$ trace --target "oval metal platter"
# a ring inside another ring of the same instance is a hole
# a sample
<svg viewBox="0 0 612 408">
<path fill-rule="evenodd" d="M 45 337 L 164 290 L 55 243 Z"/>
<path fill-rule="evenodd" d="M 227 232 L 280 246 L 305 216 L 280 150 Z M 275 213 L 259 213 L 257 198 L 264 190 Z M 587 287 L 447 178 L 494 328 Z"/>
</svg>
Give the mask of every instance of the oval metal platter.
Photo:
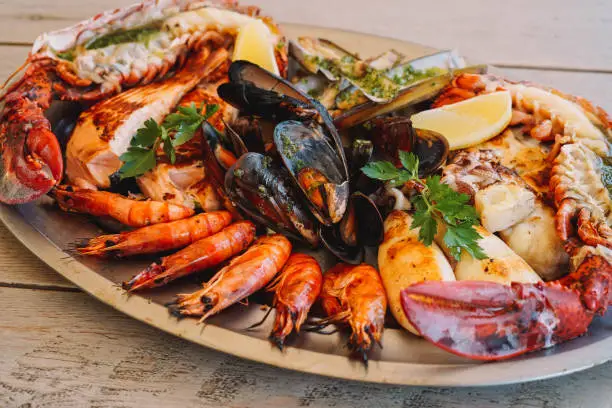
<svg viewBox="0 0 612 408">
<path fill-rule="evenodd" d="M 383 337 L 384 349 L 373 352 L 367 369 L 361 362 L 349 359 L 344 335 L 302 334 L 282 353 L 266 340 L 274 319 L 270 319 L 255 331 L 246 331 L 245 328 L 260 320 L 264 313 L 254 301 L 250 306 L 236 305 L 211 319 L 205 326 L 199 325 L 195 319 L 178 320 L 170 315 L 163 305 L 177 294 L 197 290 L 199 283 L 197 279 L 175 282 L 167 287 L 141 294 L 128 296 L 117 284 L 130 277 L 147 265 L 151 260 L 101 260 L 70 256 L 69 248 L 77 238 L 90 237 L 103 232 L 84 216 L 63 213 L 55 207 L 47 197 L 37 202 L 12 207 L 0 205 L 0 218 L 7 227 L 22 243 L 56 271 L 93 296 L 127 315 L 172 334 L 207 347 L 244 358 L 292 370 L 346 379 L 371 382 L 427 386 L 480 386 L 523 382 L 563 375 L 604 363 L 612 358 L 612 314 L 596 319 L 585 336 L 547 350 L 504 362 L 486 363 L 471 361 L 452 355 L 400 329 L 386 328 Z M 357 51 L 362 56 L 372 56 L 392 48 L 414 58 L 435 52 L 435 49 L 417 44 L 357 33 L 300 25 L 284 25 L 285 33 L 291 38 L 303 35 L 328 38 L 348 49 Z"/>
</svg>

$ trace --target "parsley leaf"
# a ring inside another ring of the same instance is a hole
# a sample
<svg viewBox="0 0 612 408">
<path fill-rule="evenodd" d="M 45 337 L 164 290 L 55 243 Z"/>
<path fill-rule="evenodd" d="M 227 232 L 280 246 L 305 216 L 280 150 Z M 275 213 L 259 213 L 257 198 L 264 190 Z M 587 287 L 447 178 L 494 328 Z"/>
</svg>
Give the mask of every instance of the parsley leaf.
<svg viewBox="0 0 612 408">
<path fill-rule="evenodd" d="M 172 165 L 176 160 L 176 154 L 175 147 L 183 144 L 191 140 L 201 125 L 219 110 L 219 106 L 215 104 L 207 105 L 203 115 L 204 104 L 198 108 L 193 101 L 190 106 L 181 106 L 177 108 L 177 112 L 168 115 L 160 126 L 153 118 L 147 119 L 142 127 L 137 130 L 131 141 L 128 150 L 119 157 L 123 164 L 119 171 L 122 179 L 130 177 L 137 177 L 154 168 L 157 163 L 157 150 L 161 146 Z"/>
<path fill-rule="evenodd" d="M 154 149 L 141 149 L 138 154 L 132 147 L 126 153 L 120 156 L 120 160 L 124 161 L 124 163 L 120 170 L 120 175 L 121 179 L 138 176 L 155 167 L 156 163 L 156 153 Z"/>
<path fill-rule="evenodd" d="M 463 249 L 476 259 L 483 259 L 488 258 L 477 242 L 482 237 L 474 227 L 479 223 L 479 217 L 476 211 L 469 203 L 470 196 L 455 191 L 447 185 L 441 182 L 441 177 L 436 175 L 428 177 L 424 182 L 418 177 L 419 160 L 417 156 L 410 152 L 400 151 L 399 156 L 403 169 L 396 168 L 392 163 L 385 161 L 371 162 L 362 168 L 362 172 L 371 178 L 382 180 L 393 186 L 401 185 L 409 181 L 420 185 L 420 193 L 414 196 L 411 201 L 415 209 L 411 229 L 419 228 L 419 240 L 427 246 L 431 245 L 438 230 L 439 223 L 443 224 L 445 228 L 444 241 L 452 256 L 459 260 Z"/>
<path fill-rule="evenodd" d="M 130 143 L 133 146 L 138 146 L 149 147 L 153 145 L 162 132 L 162 127 L 158 125 L 156 121 L 150 118 L 145 121 L 144 127 L 138 129 L 135 136 L 132 139 Z"/>
</svg>

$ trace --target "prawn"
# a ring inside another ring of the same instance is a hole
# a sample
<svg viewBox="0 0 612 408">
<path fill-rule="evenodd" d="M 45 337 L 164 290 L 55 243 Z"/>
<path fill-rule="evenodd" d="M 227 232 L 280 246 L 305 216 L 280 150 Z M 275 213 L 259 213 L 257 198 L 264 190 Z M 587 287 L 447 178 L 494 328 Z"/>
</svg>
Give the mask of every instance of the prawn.
<svg viewBox="0 0 612 408">
<path fill-rule="evenodd" d="M 268 284 L 285 264 L 290 255 L 292 246 L 289 240 L 281 234 L 261 237 L 243 254 L 235 258 L 226 266 L 217 272 L 208 282 L 203 284 L 203 289 L 190 294 L 179 294 L 174 302 L 168 306 L 171 314 L 178 317 L 191 316 L 201 316 L 200 322 L 204 321 L 209 317 L 218 313 L 231 305 L 244 299 Z"/>
<path fill-rule="evenodd" d="M 345 323 L 349 325 L 352 331 L 349 341 L 349 346 L 362 357 L 363 361 L 367 364 L 367 354 L 374 342 L 380 345 L 387 305 L 386 294 L 378 271 L 370 265 L 363 263 L 356 266 L 340 263 L 325 273 L 320 297 L 322 306 L 328 317 L 319 323 L 323 325 L 334 323 Z"/>
<path fill-rule="evenodd" d="M 109 216 L 128 226 L 139 227 L 182 219 L 194 215 L 194 210 L 180 205 L 172 204 L 166 202 L 134 200 L 115 193 L 86 189 L 70 186 L 58 186 L 50 193 L 56 200 L 60 208 L 65 211 L 89 214 L 95 216 Z"/>
<path fill-rule="evenodd" d="M 158 287 L 166 284 L 171 281 L 219 264 L 244 250 L 251 244 L 255 237 L 255 225 L 249 221 L 239 221 L 214 234 L 199 240 L 174 254 L 162 258 L 158 264 L 154 262 L 130 280 L 122 284 L 123 288 L 131 292 L 141 289 Z"/>
<path fill-rule="evenodd" d="M 106 256 L 123 257 L 135 255 L 155 253 L 184 247 L 194 242 L 218 232 L 230 224 L 232 218 L 230 213 L 226 211 L 215 211 L 217 212 L 202 213 L 189 218 L 170 222 L 151 225 L 136 230 L 108 235 L 104 235 L 87 240 L 81 244 L 77 245 L 77 251 L 83 255 L 97 256 L 102 257 Z"/>
</svg>

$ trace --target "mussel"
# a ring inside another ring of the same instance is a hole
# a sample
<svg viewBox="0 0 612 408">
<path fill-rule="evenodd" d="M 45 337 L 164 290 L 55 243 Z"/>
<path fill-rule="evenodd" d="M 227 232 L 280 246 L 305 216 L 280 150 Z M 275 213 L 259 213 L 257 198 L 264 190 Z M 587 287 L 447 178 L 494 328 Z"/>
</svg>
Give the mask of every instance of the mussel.
<svg viewBox="0 0 612 408">
<path fill-rule="evenodd" d="M 311 210 L 320 222 L 329 225 L 340 221 L 346 209 L 349 192 L 349 180 L 348 167 L 340 137 L 327 111 L 318 103 L 296 89 L 285 80 L 251 63 L 244 61 L 237 61 L 232 64 L 229 71 L 230 82 L 219 87 L 218 92 L 220 96 L 244 113 L 276 122 L 274 130 L 274 145 L 282 161 L 307 200 Z M 247 148 L 246 143 L 240 148 Z"/>
<path fill-rule="evenodd" d="M 449 147 L 448 142 L 444 136 L 434 131 L 413 128 L 412 123 L 408 117 L 400 116 L 377 118 L 369 122 L 370 135 L 375 146 L 385 159 L 391 160 L 396 165 L 401 165 L 398 154 L 399 151 L 406 151 L 414 153 L 419 159 L 419 176 L 424 177 L 435 172 L 445 164 L 449 153 Z"/>
<path fill-rule="evenodd" d="M 367 196 L 361 193 L 350 194 L 350 174 L 342 141 L 327 110 L 319 103 L 281 78 L 245 61 L 236 61 L 230 68 L 230 82 L 219 87 L 219 96 L 248 116 L 225 127 L 239 159 L 228 171 L 225 178 L 225 187 L 231 199 L 253 219 L 295 239 L 302 239 L 316 246 L 320 240 L 337 256 L 346 262 L 357 263 L 363 259 L 364 245 L 379 243 L 382 238 L 382 218 L 375 205 Z M 371 158 L 373 147 L 372 141 L 365 141 L 352 154 L 361 167 Z M 273 138 L 273 149 L 269 148 L 259 125 L 258 120 L 274 123 Z M 262 146 L 267 155 L 261 154 Z M 359 169 L 352 168 L 354 174 Z"/>
<path fill-rule="evenodd" d="M 345 262 L 353 264 L 357 264 L 362 262 L 364 258 L 364 247 L 378 245 L 382 242 L 384 232 L 383 223 L 383 219 L 375 203 L 367 196 L 360 192 L 356 192 L 351 195 L 348 208 L 341 222 L 335 225 L 329 226 L 321 226 L 319 233 L 320 238 L 323 245 L 338 258 Z"/>
<path fill-rule="evenodd" d="M 274 140 L 276 148 L 285 165 L 308 200 L 314 215 L 325 225 L 329 225 L 339 222 L 344 214 L 347 205 L 349 192 L 349 177 L 340 156 L 320 125 L 308 126 L 298 121 L 286 121 L 277 125 L 274 131 Z"/>
<path fill-rule="evenodd" d="M 232 200 L 251 217 L 259 223 L 270 227 L 294 239 L 305 240 L 313 246 L 318 246 L 318 239 L 315 223 L 295 192 L 288 173 L 284 168 L 270 158 L 259 153 L 250 152 L 241 156 L 225 175 L 225 189 Z"/>
</svg>

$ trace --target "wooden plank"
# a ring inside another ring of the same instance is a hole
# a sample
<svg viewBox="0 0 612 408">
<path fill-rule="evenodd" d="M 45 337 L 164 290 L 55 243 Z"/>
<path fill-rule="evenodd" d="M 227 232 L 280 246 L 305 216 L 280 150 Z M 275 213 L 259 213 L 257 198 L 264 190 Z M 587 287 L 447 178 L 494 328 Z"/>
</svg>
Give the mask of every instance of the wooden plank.
<svg viewBox="0 0 612 408">
<path fill-rule="evenodd" d="M 77 290 L 75 285 L 68 281 L 37 258 L 31 251 L 26 248 L 8 231 L 4 225 L 0 223 L 0 286 L 33 286 L 43 288 L 66 290 Z"/>
<path fill-rule="evenodd" d="M 582 406 L 593 408 L 608 407 L 612 392 L 609 386 L 612 376 L 610 363 L 586 372 L 548 381 L 513 386 L 472 389 L 441 389 L 376 385 L 336 380 L 293 372 L 246 361 L 215 352 L 166 334 L 126 317 L 82 293 L 72 293 L 0 288 L 0 307 L 4 317 L 0 323 L 0 407 L 28 406 L 97 407 L 132 407 L 153 406 L 176 407 L 194 406 L 209 407 L 323 407 L 370 408 L 374 406 L 397 407 L 492 407 L 496 406 L 572 408 Z"/>
<path fill-rule="evenodd" d="M 356 2 L 349 0 L 314 0 L 294 2 L 289 7 L 286 0 L 251 0 L 280 21 L 328 26 L 409 40 L 441 48 L 458 48 L 464 54 L 496 64 L 561 67 L 610 71 L 612 64 L 612 42 L 603 40 L 609 38 L 610 7 L 606 0 L 591 0 L 586 8 L 582 0 L 565 0 L 561 6 L 557 0 L 518 0 L 491 5 L 489 0 L 463 0 L 459 5 L 452 0 L 419 2 L 418 7 L 403 0 L 388 0 L 384 2 Z M 21 0 L 0 8 L 0 42 L 17 42 L 32 41 L 39 33 L 64 27 L 103 10 L 130 4 L 131 0 L 64 0 L 60 2 L 45 2 L 38 0 Z M 357 19 L 356 14 L 368 18 Z"/>
</svg>

